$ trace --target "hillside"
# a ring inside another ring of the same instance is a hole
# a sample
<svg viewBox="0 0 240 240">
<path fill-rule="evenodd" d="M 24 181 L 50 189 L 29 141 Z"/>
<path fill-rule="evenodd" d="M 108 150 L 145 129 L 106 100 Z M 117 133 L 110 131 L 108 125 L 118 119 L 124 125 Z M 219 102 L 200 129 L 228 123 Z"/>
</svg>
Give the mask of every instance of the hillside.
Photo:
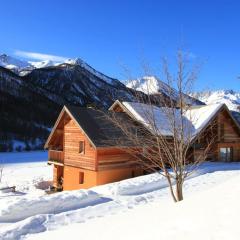
<svg viewBox="0 0 240 240">
<path fill-rule="evenodd" d="M 81 61 L 77 60 L 67 63 L 63 63 L 56 66 L 50 66 L 43 68 L 35 68 L 28 73 L 22 76 L 21 72 L 12 71 L 4 67 L 0 67 L 0 109 L 1 113 L 0 118 L 0 151 L 40 149 L 49 134 L 49 130 L 52 126 L 63 105 L 68 104 L 82 106 L 93 105 L 99 108 L 107 108 L 117 99 L 131 101 L 133 98 L 133 91 L 120 82 L 119 80 L 108 77 L 100 73 Z"/>
</svg>

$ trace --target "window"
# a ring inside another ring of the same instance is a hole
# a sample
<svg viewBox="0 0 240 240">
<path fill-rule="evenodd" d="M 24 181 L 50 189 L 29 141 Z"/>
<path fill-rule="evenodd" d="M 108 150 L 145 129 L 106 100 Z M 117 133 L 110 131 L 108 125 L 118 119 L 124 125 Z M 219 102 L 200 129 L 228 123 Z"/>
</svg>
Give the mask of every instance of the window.
<svg viewBox="0 0 240 240">
<path fill-rule="evenodd" d="M 79 184 L 83 184 L 84 182 L 84 172 L 79 172 Z"/>
<path fill-rule="evenodd" d="M 85 145 L 84 141 L 80 141 L 79 144 L 79 152 L 80 154 L 84 154 L 85 152 Z"/>
<path fill-rule="evenodd" d="M 229 162 L 232 161 L 233 151 L 234 150 L 230 147 L 226 148 L 220 148 L 220 160 L 225 162 Z"/>
</svg>

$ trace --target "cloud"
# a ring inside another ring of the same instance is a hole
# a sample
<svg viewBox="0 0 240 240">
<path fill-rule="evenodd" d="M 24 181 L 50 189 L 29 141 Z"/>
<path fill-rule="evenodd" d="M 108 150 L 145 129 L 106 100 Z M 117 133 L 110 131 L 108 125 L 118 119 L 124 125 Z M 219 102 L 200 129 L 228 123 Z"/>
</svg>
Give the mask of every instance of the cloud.
<svg viewBox="0 0 240 240">
<path fill-rule="evenodd" d="M 53 55 L 40 53 L 24 51 L 19 50 L 15 50 L 14 54 L 17 56 L 30 59 L 39 60 L 50 60 L 58 62 L 64 61 L 69 58 Z"/>
</svg>

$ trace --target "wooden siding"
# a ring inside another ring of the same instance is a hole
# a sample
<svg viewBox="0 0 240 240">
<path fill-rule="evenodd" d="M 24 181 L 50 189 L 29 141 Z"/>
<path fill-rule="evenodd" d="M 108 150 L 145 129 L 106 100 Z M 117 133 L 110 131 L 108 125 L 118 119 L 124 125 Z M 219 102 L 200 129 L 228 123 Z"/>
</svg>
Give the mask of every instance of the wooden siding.
<svg viewBox="0 0 240 240">
<path fill-rule="evenodd" d="M 87 169 L 91 170 L 95 170 L 96 168 L 96 157 L 95 148 L 91 145 L 89 141 L 85 135 L 80 129 L 78 125 L 76 124 L 74 120 L 70 120 L 64 127 L 64 164 L 69 165 Z M 85 145 L 85 150 L 84 154 L 79 153 L 79 145 L 80 141 L 84 141 Z"/>
<path fill-rule="evenodd" d="M 98 170 L 104 170 L 117 168 L 121 168 L 126 167 L 124 168 L 131 167 L 134 165 L 136 165 L 136 161 L 133 156 L 123 150 L 115 148 L 111 148 L 107 149 L 102 149 L 97 151 L 98 165 Z"/>
</svg>

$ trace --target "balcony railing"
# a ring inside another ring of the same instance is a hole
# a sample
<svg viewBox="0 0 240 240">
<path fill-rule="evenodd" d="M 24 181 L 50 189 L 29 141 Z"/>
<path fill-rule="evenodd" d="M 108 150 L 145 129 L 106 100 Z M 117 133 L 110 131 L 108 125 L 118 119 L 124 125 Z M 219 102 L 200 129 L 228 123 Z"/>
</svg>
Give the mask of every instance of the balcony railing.
<svg viewBox="0 0 240 240">
<path fill-rule="evenodd" d="M 63 151 L 55 150 L 49 150 L 48 153 L 48 161 L 59 163 L 63 163 L 64 161 L 64 153 Z"/>
</svg>

